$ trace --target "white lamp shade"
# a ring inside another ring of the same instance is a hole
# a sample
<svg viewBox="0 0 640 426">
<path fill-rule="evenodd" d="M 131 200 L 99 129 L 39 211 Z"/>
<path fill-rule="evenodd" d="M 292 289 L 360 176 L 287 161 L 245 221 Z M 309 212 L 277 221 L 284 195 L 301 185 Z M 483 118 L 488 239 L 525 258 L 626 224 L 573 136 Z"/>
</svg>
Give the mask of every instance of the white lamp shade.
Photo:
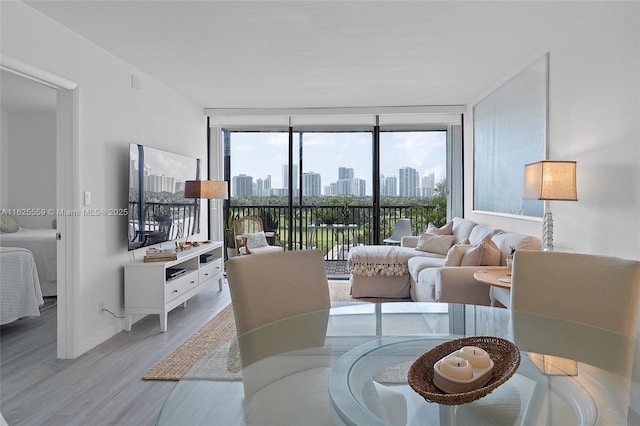
<svg viewBox="0 0 640 426">
<path fill-rule="evenodd" d="M 545 200 L 558 200 L 577 201 L 576 170 L 576 161 L 542 161 L 525 165 L 524 188 L 524 199 Z"/>
<path fill-rule="evenodd" d="M 228 199 L 228 186 L 226 181 L 185 181 L 185 198 L 221 199 Z"/>
</svg>

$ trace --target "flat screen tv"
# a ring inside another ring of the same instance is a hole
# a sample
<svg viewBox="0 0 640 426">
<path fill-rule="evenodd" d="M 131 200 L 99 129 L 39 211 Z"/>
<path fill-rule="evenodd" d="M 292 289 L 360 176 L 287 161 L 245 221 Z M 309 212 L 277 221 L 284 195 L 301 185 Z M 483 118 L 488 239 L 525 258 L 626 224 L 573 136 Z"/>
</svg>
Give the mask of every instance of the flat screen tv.
<svg viewBox="0 0 640 426">
<path fill-rule="evenodd" d="M 133 143 L 130 143 L 129 155 L 128 249 L 132 250 L 168 241 L 182 239 L 199 232 L 199 204 L 197 199 L 188 199 L 184 197 L 185 180 L 200 180 L 200 160 L 195 158 Z"/>
</svg>

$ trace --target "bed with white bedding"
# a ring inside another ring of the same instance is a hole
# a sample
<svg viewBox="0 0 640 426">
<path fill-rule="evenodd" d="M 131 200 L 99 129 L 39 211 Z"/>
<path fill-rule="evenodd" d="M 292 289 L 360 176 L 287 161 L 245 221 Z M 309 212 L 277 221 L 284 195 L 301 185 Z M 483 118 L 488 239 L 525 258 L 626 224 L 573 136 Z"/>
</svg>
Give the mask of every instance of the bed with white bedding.
<svg viewBox="0 0 640 426">
<path fill-rule="evenodd" d="M 7 324 L 23 317 L 40 315 L 39 307 L 44 303 L 36 266 L 33 256 L 29 250 L 22 248 L 0 247 L 0 324 Z"/>
<path fill-rule="evenodd" d="M 43 297 L 56 296 L 57 292 L 57 271 L 56 240 L 56 229 L 37 229 L 21 228 L 16 232 L 4 233 L 0 233 L 0 247 L 18 247 L 26 249 L 31 252 L 36 265 L 40 282 Z"/>
</svg>

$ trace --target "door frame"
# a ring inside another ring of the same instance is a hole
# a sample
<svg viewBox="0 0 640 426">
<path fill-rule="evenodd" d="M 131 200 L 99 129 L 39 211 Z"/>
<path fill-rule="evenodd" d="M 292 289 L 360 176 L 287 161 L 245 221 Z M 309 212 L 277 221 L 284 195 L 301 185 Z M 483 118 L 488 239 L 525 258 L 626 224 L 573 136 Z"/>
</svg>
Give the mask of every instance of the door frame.
<svg viewBox="0 0 640 426">
<path fill-rule="evenodd" d="M 56 211 L 71 211 L 74 207 L 74 194 L 78 194 L 78 163 L 75 159 L 79 142 L 79 126 L 78 103 L 79 85 L 62 77 L 21 61 L 3 53 L 0 57 L 0 69 L 34 81 L 57 90 L 56 120 Z M 68 359 L 74 357 L 73 315 L 74 311 L 74 278 L 78 276 L 78 272 L 73 266 L 73 248 L 77 246 L 78 233 L 71 215 L 56 216 L 58 233 L 56 246 L 57 260 L 57 359 Z"/>
</svg>

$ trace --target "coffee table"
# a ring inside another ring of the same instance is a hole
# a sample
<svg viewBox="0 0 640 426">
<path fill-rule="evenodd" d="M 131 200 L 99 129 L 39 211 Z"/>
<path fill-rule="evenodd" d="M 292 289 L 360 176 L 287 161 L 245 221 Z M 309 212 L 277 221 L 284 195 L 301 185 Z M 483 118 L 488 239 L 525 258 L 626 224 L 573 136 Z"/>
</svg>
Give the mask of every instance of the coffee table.
<svg viewBox="0 0 640 426">
<path fill-rule="evenodd" d="M 491 306 L 497 306 L 496 301 L 505 307 L 510 307 L 511 272 L 511 268 L 505 267 L 497 267 L 478 271 L 473 274 L 473 276 L 477 281 L 490 286 L 490 294 Z"/>
</svg>

